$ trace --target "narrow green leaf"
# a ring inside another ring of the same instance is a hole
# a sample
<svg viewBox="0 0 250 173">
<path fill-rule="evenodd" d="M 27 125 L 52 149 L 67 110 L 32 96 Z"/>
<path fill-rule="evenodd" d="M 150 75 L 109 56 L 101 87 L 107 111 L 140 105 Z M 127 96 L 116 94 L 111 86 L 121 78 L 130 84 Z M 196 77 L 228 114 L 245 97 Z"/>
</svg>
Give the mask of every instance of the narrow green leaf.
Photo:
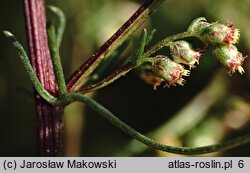
<svg viewBox="0 0 250 173">
<path fill-rule="evenodd" d="M 63 70 L 61 62 L 58 48 L 56 38 L 55 29 L 54 25 L 50 24 L 47 31 L 48 33 L 48 42 L 49 44 L 52 61 L 53 67 L 55 74 L 56 79 L 57 81 L 58 89 L 60 97 L 62 97 L 67 93 L 67 89 L 65 81 L 64 76 Z"/>
<path fill-rule="evenodd" d="M 156 29 L 151 30 L 148 34 L 146 44 L 146 46 L 148 46 L 152 40 L 154 35 L 156 31 Z"/>
<path fill-rule="evenodd" d="M 29 58 L 26 52 L 22 46 L 17 40 L 13 34 L 11 32 L 7 31 L 3 31 L 3 33 L 12 43 L 17 50 L 20 58 L 30 79 L 32 83 L 39 95 L 43 98 L 48 102 L 53 105 L 55 105 L 59 103 L 59 100 L 53 96 L 46 90 L 44 88 L 40 82 L 34 71 L 34 70 L 30 63 Z"/>
<path fill-rule="evenodd" d="M 139 59 L 141 59 L 139 58 L 143 55 L 147 41 L 147 35 L 148 37 L 147 31 L 145 28 L 142 33 L 139 45 L 139 47 L 136 52 L 136 56 L 133 57 L 135 58 L 134 61 L 135 61 Z"/>
<path fill-rule="evenodd" d="M 65 25 L 66 21 L 65 16 L 63 12 L 60 8 L 53 6 L 49 5 L 51 6 L 48 6 L 48 9 L 54 14 L 55 14 L 58 20 L 58 25 L 56 33 L 57 33 L 57 43 L 58 47 L 60 47 L 63 35 L 65 29 Z"/>
</svg>

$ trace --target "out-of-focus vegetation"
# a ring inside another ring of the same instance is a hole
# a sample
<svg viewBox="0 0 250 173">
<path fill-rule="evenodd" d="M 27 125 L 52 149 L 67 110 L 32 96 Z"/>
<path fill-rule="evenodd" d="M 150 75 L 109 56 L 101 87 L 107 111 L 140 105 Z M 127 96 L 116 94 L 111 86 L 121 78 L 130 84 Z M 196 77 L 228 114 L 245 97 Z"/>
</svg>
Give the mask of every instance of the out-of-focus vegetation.
<svg viewBox="0 0 250 173">
<path fill-rule="evenodd" d="M 174 145 L 197 146 L 212 144 L 249 132 L 250 110 L 250 65 L 249 58 L 246 58 L 244 66 L 246 73 L 242 75 L 236 74 L 228 77 L 226 70 L 217 62 L 210 50 L 203 56 L 198 67 L 191 72 L 191 76 L 187 78 L 186 85 L 182 87 L 162 88 L 154 91 L 152 87 L 139 79 L 135 72 L 131 72 L 114 83 L 91 95 L 120 118 L 136 129 L 164 143 Z M 65 71 L 67 77 L 80 65 L 132 15 L 142 2 L 133 0 L 76 0 L 72 1 L 48 0 L 45 3 L 56 5 L 64 11 L 67 19 L 66 29 L 61 48 L 61 55 Z M 36 156 L 36 121 L 32 89 L 27 77 L 14 49 L 6 39 L 1 34 L 0 42 L 0 156 Z M 170 155 L 150 149 L 132 139 L 91 110 L 78 103 L 66 108 L 65 113 L 65 155 L 70 156 L 168 156 Z M 170 35 L 185 31 L 190 22 L 197 17 L 204 16 L 210 21 L 219 21 L 224 24 L 231 20 L 241 31 L 241 36 L 238 48 L 244 55 L 248 55 L 250 51 L 250 13 L 248 8 L 250 4 L 250 0 L 222 0 L 218 1 L 208 0 L 167 0 L 159 9 L 141 28 L 157 29 L 152 44 Z M 7 29 L 13 32 L 26 47 L 26 41 L 22 1 L 2 1 L 0 7 L 0 30 Z M 250 156 L 249 146 L 245 145 L 235 149 L 212 155 L 229 156 Z M 141 34 L 138 30 L 133 36 L 126 50 L 117 58 L 123 59 L 129 56 L 134 45 L 134 41 Z M 120 61 L 118 59 L 108 71 L 112 72 Z"/>
</svg>

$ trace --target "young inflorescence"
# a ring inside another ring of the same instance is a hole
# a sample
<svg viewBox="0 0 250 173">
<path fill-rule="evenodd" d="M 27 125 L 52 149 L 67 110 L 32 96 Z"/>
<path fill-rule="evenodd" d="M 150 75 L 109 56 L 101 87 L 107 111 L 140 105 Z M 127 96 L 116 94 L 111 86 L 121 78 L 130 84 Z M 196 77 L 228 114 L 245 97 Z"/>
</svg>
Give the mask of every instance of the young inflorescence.
<svg viewBox="0 0 250 173">
<path fill-rule="evenodd" d="M 239 41 L 240 33 L 238 29 L 234 27 L 232 23 L 229 22 L 227 25 L 221 24 L 217 22 L 213 23 L 209 23 L 205 18 L 201 17 L 196 19 L 192 22 L 188 28 L 186 33 L 182 37 L 184 38 L 176 37 L 171 40 L 167 40 L 164 46 L 169 47 L 171 54 L 171 58 L 161 55 L 155 56 L 152 64 L 143 64 L 139 66 L 140 70 L 140 77 L 148 83 L 153 85 L 154 89 L 163 83 L 167 87 L 174 86 L 178 84 L 183 85 L 185 81 L 182 77 L 184 76 L 188 76 L 191 69 L 195 67 L 196 63 L 198 66 L 201 56 L 201 51 L 195 51 L 190 43 L 182 39 L 188 37 L 196 37 L 207 45 L 210 44 L 214 47 L 214 53 L 218 60 L 225 66 L 229 69 L 229 74 L 235 73 L 237 70 L 240 74 L 244 74 L 244 70 L 242 64 L 245 58 L 238 50 L 235 45 Z M 185 66 L 189 66 L 189 70 L 185 69 Z"/>
</svg>

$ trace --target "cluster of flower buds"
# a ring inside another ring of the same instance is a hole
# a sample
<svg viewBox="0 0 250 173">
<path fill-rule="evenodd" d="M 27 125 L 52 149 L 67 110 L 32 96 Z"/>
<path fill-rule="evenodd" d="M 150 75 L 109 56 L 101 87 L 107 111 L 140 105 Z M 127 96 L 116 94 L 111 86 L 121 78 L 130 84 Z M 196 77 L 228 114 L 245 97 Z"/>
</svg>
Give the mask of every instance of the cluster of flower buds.
<svg viewBox="0 0 250 173">
<path fill-rule="evenodd" d="M 183 64 L 189 66 L 189 69 L 194 68 L 196 63 L 198 64 L 201 56 L 200 52 L 196 51 L 193 50 L 191 45 L 187 42 L 182 40 L 178 41 L 177 41 L 169 43 L 169 47 L 171 52 L 172 58 L 172 59 L 168 58 L 167 56 L 159 55 L 155 57 L 154 56 L 154 61 L 152 66 L 146 70 L 142 70 L 142 73 L 140 73 L 141 78 L 148 83 L 154 85 L 154 90 L 155 88 L 163 83 L 168 87 L 172 86 L 176 86 L 177 84 L 182 85 L 184 85 L 185 81 L 182 77 L 185 76 L 189 76 L 190 71 L 185 69 L 183 65 L 180 64 Z"/>
<path fill-rule="evenodd" d="M 244 70 L 241 66 L 245 58 L 242 55 L 237 49 L 234 45 L 235 44 L 239 41 L 240 34 L 238 29 L 234 27 L 232 23 L 230 22 L 226 25 L 218 23 L 219 22 L 212 23 L 208 23 L 205 18 L 198 18 L 190 25 L 188 31 L 197 32 L 197 37 L 201 39 L 203 42 L 207 42 L 210 43 L 215 46 L 215 50 L 214 51 L 216 56 L 220 62 L 228 68 L 230 73 L 232 73 L 236 72 L 236 69 L 240 74 L 244 74 Z"/>
<path fill-rule="evenodd" d="M 167 46 L 169 46 L 172 57 L 172 60 L 166 56 L 160 55 L 153 58 L 153 63 L 149 65 L 142 65 L 140 73 L 141 78 L 148 83 L 153 85 L 154 89 L 163 83 L 168 87 L 177 85 L 175 84 L 183 85 L 185 81 L 182 77 L 189 75 L 189 70 L 186 70 L 183 65 L 188 66 L 190 70 L 195 67 L 195 64 L 199 64 L 199 62 L 201 55 L 200 51 L 196 51 L 192 48 L 191 44 L 183 40 L 180 40 L 167 43 Z M 241 65 L 245 59 L 235 46 L 239 39 L 240 34 L 238 29 L 234 27 L 232 23 L 225 25 L 216 22 L 214 23 L 208 23 L 206 19 L 202 17 L 194 20 L 189 27 L 187 31 L 191 33 L 205 43 L 209 43 L 215 46 L 214 52 L 219 61 L 228 68 L 230 73 L 233 73 L 237 71 L 242 74 L 244 70 Z"/>
</svg>

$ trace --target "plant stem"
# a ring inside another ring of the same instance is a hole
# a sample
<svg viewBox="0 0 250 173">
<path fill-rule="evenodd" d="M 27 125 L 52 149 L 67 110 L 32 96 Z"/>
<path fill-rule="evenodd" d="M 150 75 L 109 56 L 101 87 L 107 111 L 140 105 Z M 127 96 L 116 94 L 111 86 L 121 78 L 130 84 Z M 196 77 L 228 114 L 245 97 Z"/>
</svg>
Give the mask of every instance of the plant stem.
<svg viewBox="0 0 250 173">
<path fill-rule="evenodd" d="M 66 93 L 67 93 L 67 89 L 64 77 L 63 69 L 62 66 L 59 54 L 59 48 L 57 43 L 58 43 L 56 38 L 55 27 L 51 24 L 48 28 L 48 40 L 51 54 L 52 58 L 53 68 L 54 66 L 54 71 L 56 79 L 58 86 L 59 97 L 62 98 L 63 98 Z"/>
<path fill-rule="evenodd" d="M 170 36 L 162 40 L 157 43 L 152 47 L 144 53 L 143 53 L 145 45 L 146 40 L 142 41 L 142 46 L 143 50 L 138 50 L 138 53 L 140 57 L 137 58 L 136 62 L 132 63 L 130 63 L 118 69 L 113 73 L 104 79 L 99 82 L 96 83 L 85 87 L 80 89 L 75 90 L 75 92 L 87 93 L 88 92 L 95 91 L 104 87 L 108 85 L 118 79 L 122 76 L 126 74 L 133 69 L 137 67 L 146 62 L 149 62 L 154 63 L 154 58 L 150 58 L 151 55 L 157 51 L 161 49 L 165 46 L 168 46 L 169 43 L 173 41 L 189 37 L 195 36 L 195 33 L 193 32 L 183 32 L 172 36 Z"/>
<path fill-rule="evenodd" d="M 145 2 L 132 16 L 111 38 L 101 46 L 97 52 L 90 57 L 85 63 L 76 70 L 70 78 L 67 83 L 67 87 L 68 91 L 74 91 L 78 89 L 83 85 L 82 80 L 96 69 L 96 68 L 101 61 L 106 58 L 120 45 L 142 24 L 151 13 L 155 11 L 155 9 L 165 0 L 146 0 Z"/>
<path fill-rule="evenodd" d="M 56 34 L 57 36 L 57 40 L 58 50 L 60 47 L 61 43 L 63 36 L 63 35 L 65 28 L 66 21 L 63 11 L 57 7 L 53 6 L 49 5 L 51 6 L 48 6 L 48 9 L 52 11 L 57 17 L 58 21 L 58 25 Z"/>
<path fill-rule="evenodd" d="M 148 136 L 159 141 L 167 137 L 178 139 L 183 135 L 200 123 L 206 116 L 208 112 L 214 104 L 220 100 L 228 94 L 228 78 L 225 77 L 224 71 L 220 69 L 216 75 L 206 87 L 200 92 L 182 108 L 178 112 L 172 116 L 172 118 L 164 122 L 156 129 L 146 134 Z M 135 139 L 133 139 L 128 142 L 121 146 L 120 146 L 118 150 L 114 152 L 112 156 L 124 157 L 125 156 L 133 156 L 141 154 L 150 147 L 146 145 Z M 196 108 L 199 107 L 199 109 Z"/>
<path fill-rule="evenodd" d="M 130 71 L 135 67 L 135 64 L 133 63 L 128 63 L 128 64 L 118 69 L 110 75 L 104 79 L 94 84 L 90 85 L 87 86 L 81 89 L 74 91 L 76 92 L 85 93 L 93 91 L 95 91 L 104 87 L 115 81 L 117 79 L 124 75 Z"/>
<path fill-rule="evenodd" d="M 8 38 L 9 38 L 12 43 L 17 50 L 21 60 L 30 79 L 32 84 L 39 95 L 48 102 L 53 104 L 55 103 L 59 104 L 60 101 L 52 95 L 46 90 L 44 89 L 42 84 L 40 82 L 33 69 L 31 64 L 30 63 L 29 58 L 26 52 L 22 46 L 17 40 L 13 34 L 7 31 L 3 31 L 4 35 Z"/>
<path fill-rule="evenodd" d="M 193 32 L 185 31 L 187 32 L 184 32 L 174 35 L 168 37 L 160 41 L 144 53 L 144 57 L 148 57 L 157 51 L 161 49 L 165 46 L 168 46 L 168 43 L 174 41 L 185 38 L 194 36 L 197 35 Z"/>
<path fill-rule="evenodd" d="M 189 155 L 194 154 L 203 154 L 208 153 L 225 150 L 239 146 L 250 142 L 250 134 L 234 139 L 218 144 L 205 146 L 201 147 L 178 147 L 166 145 L 157 142 L 143 135 L 129 126 L 118 118 L 107 109 L 100 104 L 94 100 L 85 96 L 78 94 L 70 94 L 65 98 L 68 98 L 64 101 L 69 102 L 78 101 L 82 102 L 86 104 L 99 113 L 106 119 L 126 133 L 137 140 L 149 146 L 162 151 L 173 153 Z"/>
<path fill-rule="evenodd" d="M 44 88 L 51 94 L 57 96 L 57 86 L 55 77 L 50 56 L 47 40 L 46 27 L 45 11 L 44 4 L 44 0 L 24 0 L 24 7 L 26 22 L 26 27 L 28 39 L 30 59 L 35 72 L 37 76 Z M 51 105 L 45 101 L 38 95 L 36 95 L 37 126 L 38 148 L 38 156 L 61 156 L 62 152 L 62 144 L 63 122 L 63 107 L 55 107 Z"/>
</svg>

